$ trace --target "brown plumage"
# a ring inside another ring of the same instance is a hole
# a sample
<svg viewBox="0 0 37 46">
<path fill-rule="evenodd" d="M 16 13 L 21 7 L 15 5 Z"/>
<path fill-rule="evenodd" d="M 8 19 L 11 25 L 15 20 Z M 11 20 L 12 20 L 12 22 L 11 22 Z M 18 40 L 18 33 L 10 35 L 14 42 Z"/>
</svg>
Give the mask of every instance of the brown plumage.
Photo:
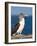
<svg viewBox="0 0 37 46">
<path fill-rule="evenodd" d="M 19 29 L 20 24 L 18 22 L 13 29 L 13 26 L 11 30 L 11 35 L 12 35 L 17 32 L 18 27 Z"/>
</svg>

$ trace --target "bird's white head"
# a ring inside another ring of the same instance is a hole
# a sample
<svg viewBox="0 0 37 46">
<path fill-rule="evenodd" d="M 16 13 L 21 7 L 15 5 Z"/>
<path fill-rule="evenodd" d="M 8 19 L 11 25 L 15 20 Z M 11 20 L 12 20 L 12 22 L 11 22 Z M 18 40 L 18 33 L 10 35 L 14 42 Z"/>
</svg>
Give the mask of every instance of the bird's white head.
<svg viewBox="0 0 37 46">
<path fill-rule="evenodd" d="M 19 19 L 20 19 L 24 18 L 24 14 L 22 13 L 19 14 Z"/>
</svg>

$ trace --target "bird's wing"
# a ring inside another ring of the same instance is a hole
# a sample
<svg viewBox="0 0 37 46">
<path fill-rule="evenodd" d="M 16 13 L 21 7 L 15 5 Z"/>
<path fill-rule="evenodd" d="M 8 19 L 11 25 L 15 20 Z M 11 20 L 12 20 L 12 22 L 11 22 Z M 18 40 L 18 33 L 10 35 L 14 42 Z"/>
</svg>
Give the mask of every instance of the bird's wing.
<svg viewBox="0 0 37 46">
<path fill-rule="evenodd" d="M 18 22 L 15 26 L 16 29 L 18 29 L 20 25 Z"/>
<path fill-rule="evenodd" d="M 20 25 L 21 24 L 17 23 L 14 28 L 12 26 L 11 33 L 12 34 L 16 33 Z"/>
</svg>

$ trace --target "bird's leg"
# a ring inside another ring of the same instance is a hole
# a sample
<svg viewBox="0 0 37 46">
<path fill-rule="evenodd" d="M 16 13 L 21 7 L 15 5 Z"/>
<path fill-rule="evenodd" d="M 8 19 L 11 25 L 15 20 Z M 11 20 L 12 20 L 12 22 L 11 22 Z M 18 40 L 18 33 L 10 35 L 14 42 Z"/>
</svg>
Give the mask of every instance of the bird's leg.
<svg viewBox="0 0 37 46">
<path fill-rule="evenodd" d="M 16 35 L 20 34 L 21 36 L 21 32 L 16 32 L 16 34 L 14 35 Z"/>
<path fill-rule="evenodd" d="M 18 32 L 16 33 L 21 35 L 21 32 Z"/>
<path fill-rule="evenodd" d="M 20 33 L 21 32 L 16 32 L 16 35 L 19 35 Z"/>
<path fill-rule="evenodd" d="M 16 35 L 18 35 L 17 31 L 15 34 Z"/>
<path fill-rule="evenodd" d="M 18 33 L 21 35 L 21 32 Z"/>
</svg>

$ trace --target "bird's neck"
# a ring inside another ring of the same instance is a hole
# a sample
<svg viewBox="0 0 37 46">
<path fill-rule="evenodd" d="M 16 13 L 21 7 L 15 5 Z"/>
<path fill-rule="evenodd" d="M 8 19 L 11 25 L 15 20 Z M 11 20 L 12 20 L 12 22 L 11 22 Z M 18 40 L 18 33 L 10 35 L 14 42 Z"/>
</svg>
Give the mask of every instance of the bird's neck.
<svg viewBox="0 0 37 46">
<path fill-rule="evenodd" d="M 24 18 L 20 19 L 19 23 L 21 24 L 24 23 Z"/>
</svg>

